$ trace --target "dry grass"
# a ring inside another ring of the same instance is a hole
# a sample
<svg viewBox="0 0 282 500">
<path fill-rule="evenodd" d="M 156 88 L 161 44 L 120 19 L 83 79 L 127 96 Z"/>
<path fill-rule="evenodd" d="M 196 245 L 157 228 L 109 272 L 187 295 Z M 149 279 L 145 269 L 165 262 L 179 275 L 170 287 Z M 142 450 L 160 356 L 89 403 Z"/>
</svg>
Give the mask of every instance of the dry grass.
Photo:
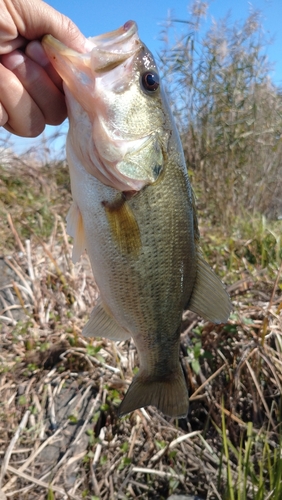
<svg viewBox="0 0 282 500">
<path fill-rule="evenodd" d="M 232 227 L 236 216 L 244 217 L 244 212 L 263 213 L 269 218 L 276 219 L 282 214 L 281 194 L 282 188 L 281 162 L 282 92 L 271 80 L 271 68 L 267 54 L 271 41 L 262 25 L 262 15 L 251 7 L 248 19 L 235 22 L 223 10 L 221 20 L 212 20 L 208 10 L 208 2 L 201 0 L 191 0 L 189 12 L 186 19 L 175 21 L 171 19 L 165 24 L 162 33 L 163 46 L 160 55 L 161 68 L 166 77 L 168 89 L 177 119 L 188 168 L 194 180 L 195 189 L 200 200 L 199 209 L 216 224 Z"/>
<path fill-rule="evenodd" d="M 204 322 L 189 311 L 184 313 L 181 354 L 190 394 L 189 418 L 176 421 L 165 418 L 153 408 L 139 410 L 122 419 L 116 419 L 115 410 L 131 380 L 138 362 L 134 345 L 130 341 L 117 343 L 100 338 L 88 343 L 79 334 L 97 298 L 97 291 L 86 255 L 75 267 L 70 260 L 71 246 L 65 232 L 64 218 L 70 202 L 66 165 L 62 163 L 42 167 L 26 162 L 22 157 L 20 163 L 13 160 L 0 171 L 1 212 L 1 229 L 0 346 L 0 491 L 3 497 L 22 500 L 84 499 L 167 498 L 170 493 L 193 493 L 209 499 L 230 498 L 225 494 L 229 464 L 235 482 L 238 473 L 236 453 L 231 453 L 228 460 L 223 452 L 222 419 L 224 415 L 229 440 L 235 451 L 246 442 L 249 421 L 253 422 L 254 441 L 252 462 L 256 468 L 262 455 L 261 442 L 267 441 L 271 451 L 279 446 L 281 414 L 282 360 L 282 301 L 281 270 L 272 263 L 272 269 L 247 265 L 245 257 L 231 271 L 226 264 L 226 249 L 214 263 L 224 272 L 234 304 L 234 312 L 228 324 L 217 326 Z M 249 492 L 245 498 L 254 499 L 253 482 L 248 476 Z M 270 489 L 270 480 L 265 469 L 264 474 L 266 487 Z M 204 246 L 208 240 L 203 227 Z"/>
</svg>

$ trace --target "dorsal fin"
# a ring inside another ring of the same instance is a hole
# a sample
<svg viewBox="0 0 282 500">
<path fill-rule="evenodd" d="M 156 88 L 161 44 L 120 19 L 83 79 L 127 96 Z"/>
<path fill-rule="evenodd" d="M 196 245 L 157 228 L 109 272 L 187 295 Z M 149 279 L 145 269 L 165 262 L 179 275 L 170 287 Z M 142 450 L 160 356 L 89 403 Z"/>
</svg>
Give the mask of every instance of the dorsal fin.
<svg viewBox="0 0 282 500">
<path fill-rule="evenodd" d="M 205 319 L 214 323 L 227 323 L 232 307 L 232 306 L 229 296 L 225 290 L 221 281 L 198 251 L 197 268 L 197 273 L 196 280 L 192 295 L 187 306 L 187 308 L 201 316 Z"/>
</svg>

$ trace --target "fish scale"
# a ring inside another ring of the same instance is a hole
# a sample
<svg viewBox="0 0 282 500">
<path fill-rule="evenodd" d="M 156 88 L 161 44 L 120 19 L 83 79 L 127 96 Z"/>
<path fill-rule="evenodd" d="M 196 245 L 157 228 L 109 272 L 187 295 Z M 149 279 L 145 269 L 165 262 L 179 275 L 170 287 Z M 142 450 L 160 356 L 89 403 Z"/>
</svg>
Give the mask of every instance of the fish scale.
<svg viewBox="0 0 282 500">
<path fill-rule="evenodd" d="M 133 380 L 117 412 L 122 415 L 144 406 L 154 405 L 166 415 L 174 417 L 186 417 L 188 410 L 188 391 L 179 358 L 181 319 L 185 306 L 217 324 L 227 321 L 231 308 L 230 300 L 220 280 L 204 260 L 200 251 L 196 209 L 180 140 L 157 69 L 153 56 L 139 39 L 136 24 L 130 20 L 123 27 L 106 35 L 91 38 L 94 47 L 86 54 L 76 53 L 48 35 L 42 42 L 48 56 L 63 79 L 70 124 L 67 142 L 67 154 L 70 171 L 73 204 L 68 215 L 67 228 L 74 241 L 73 257 L 76 261 L 84 249 L 88 252 L 100 296 L 82 333 L 86 336 L 123 340 L 133 337 L 139 357 L 139 371 Z"/>
</svg>

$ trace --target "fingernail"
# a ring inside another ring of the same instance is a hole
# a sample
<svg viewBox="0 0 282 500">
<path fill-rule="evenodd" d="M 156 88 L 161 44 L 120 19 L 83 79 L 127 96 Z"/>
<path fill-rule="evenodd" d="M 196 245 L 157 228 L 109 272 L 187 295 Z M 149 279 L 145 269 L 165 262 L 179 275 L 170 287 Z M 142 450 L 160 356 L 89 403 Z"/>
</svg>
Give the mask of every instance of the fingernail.
<svg viewBox="0 0 282 500">
<path fill-rule="evenodd" d="M 7 69 L 13 70 L 19 66 L 24 63 L 25 59 L 23 53 L 22 55 L 19 51 L 15 51 L 8 54 L 6 54 L 2 57 L 2 61 L 4 65 Z"/>
<path fill-rule="evenodd" d="M 86 39 L 84 43 L 84 47 L 86 51 L 87 52 L 93 51 L 92 50 L 94 47 L 93 41 L 92 43 L 90 40 Z"/>
<path fill-rule="evenodd" d="M 38 41 L 34 41 L 29 43 L 27 47 L 25 52 L 27 56 L 37 63 L 43 67 L 49 64 L 49 60 L 40 42 Z"/>
<path fill-rule="evenodd" d="M 3 105 L 1 103 L 0 106 L 0 125 L 1 127 L 5 125 L 8 122 L 9 118 L 7 113 Z"/>
</svg>

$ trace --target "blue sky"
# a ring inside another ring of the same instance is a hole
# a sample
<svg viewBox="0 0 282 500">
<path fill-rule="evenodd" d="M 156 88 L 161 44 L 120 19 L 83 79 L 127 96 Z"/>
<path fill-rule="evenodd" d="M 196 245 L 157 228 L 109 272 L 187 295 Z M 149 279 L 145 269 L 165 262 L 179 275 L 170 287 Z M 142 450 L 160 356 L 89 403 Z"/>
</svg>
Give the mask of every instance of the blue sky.
<svg viewBox="0 0 282 500">
<path fill-rule="evenodd" d="M 115 29 L 130 19 L 134 20 L 138 23 L 140 37 L 152 52 L 157 51 L 160 46 L 159 36 L 161 24 L 168 16 L 170 11 L 176 19 L 188 19 L 189 0 L 81 0 L 77 1 L 65 0 L 49 0 L 48 3 L 71 18 L 86 36 L 92 36 Z M 260 10 L 262 14 L 262 23 L 267 33 L 274 38 L 274 42 L 269 52 L 270 59 L 277 63 L 277 74 L 275 79 L 282 81 L 282 31 L 281 27 L 282 19 L 282 0 L 240 0 L 210 0 L 206 25 L 210 23 L 211 17 L 217 20 L 223 17 L 230 11 L 233 20 L 246 19 L 251 8 Z"/>
<path fill-rule="evenodd" d="M 161 26 L 171 12 L 172 18 L 183 19 L 188 19 L 189 0 L 87 0 L 49 0 L 48 3 L 72 19 L 86 36 L 94 36 L 117 28 L 131 18 L 138 23 L 140 37 L 154 54 L 161 48 L 160 36 Z M 223 17 L 230 11 L 231 21 L 246 19 L 251 8 L 261 10 L 262 22 L 266 34 L 273 39 L 273 43 L 268 50 L 268 55 L 271 62 L 275 63 L 275 70 L 272 74 L 273 81 L 278 84 L 282 84 L 282 31 L 281 27 L 282 11 L 282 0 L 255 0 L 251 2 L 247 0 L 210 0 L 206 24 L 208 28 L 212 18 L 217 20 Z M 34 139 L 16 139 L 17 149 L 28 149 L 35 143 Z M 47 127 L 46 134 L 54 133 L 54 127 Z M 4 133 L 0 132 L 0 140 Z"/>
</svg>

